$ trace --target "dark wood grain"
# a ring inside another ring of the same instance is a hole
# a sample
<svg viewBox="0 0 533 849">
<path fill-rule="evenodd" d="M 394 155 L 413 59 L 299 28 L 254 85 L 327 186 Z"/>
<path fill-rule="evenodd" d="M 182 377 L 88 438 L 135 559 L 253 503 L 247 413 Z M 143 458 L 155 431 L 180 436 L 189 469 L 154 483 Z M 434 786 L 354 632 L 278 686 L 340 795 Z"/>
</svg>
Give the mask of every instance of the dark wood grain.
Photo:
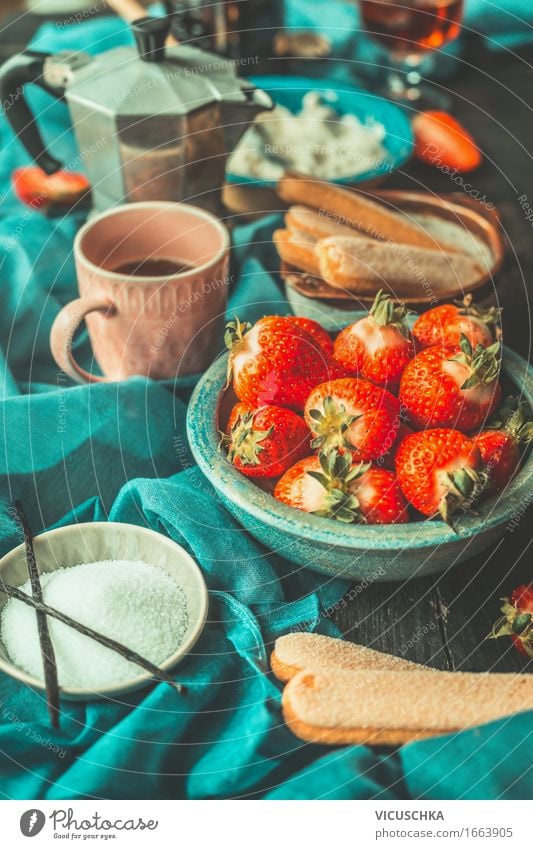
<svg viewBox="0 0 533 849">
<path fill-rule="evenodd" d="M 494 549 L 435 579 L 417 579 L 404 584 L 377 583 L 366 588 L 344 607 L 339 608 L 334 619 L 348 639 L 442 669 L 516 671 L 525 669 L 527 664 L 508 639 L 490 640 L 487 636 L 499 614 L 500 598 L 506 595 L 519 583 L 532 581 L 531 509 Z M 531 109 L 533 102 L 530 65 L 533 55 L 532 51 L 516 56 L 500 53 L 476 54 L 480 67 L 463 72 L 455 82 L 454 114 L 474 133 L 485 155 L 485 163 L 466 180 L 499 209 L 508 245 L 507 259 L 495 283 L 494 299 L 504 306 L 504 334 L 507 344 L 527 358 L 531 352 L 530 305 L 533 293 L 533 221 L 528 221 L 520 197 L 533 208 L 533 164 L 528 149 L 531 145 Z M 449 176 L 423 165 L 413 165 L 387 183 L 387 187 L 418 188 L 426 187 L 436 192 L 457 190 Z"/>
</svg>

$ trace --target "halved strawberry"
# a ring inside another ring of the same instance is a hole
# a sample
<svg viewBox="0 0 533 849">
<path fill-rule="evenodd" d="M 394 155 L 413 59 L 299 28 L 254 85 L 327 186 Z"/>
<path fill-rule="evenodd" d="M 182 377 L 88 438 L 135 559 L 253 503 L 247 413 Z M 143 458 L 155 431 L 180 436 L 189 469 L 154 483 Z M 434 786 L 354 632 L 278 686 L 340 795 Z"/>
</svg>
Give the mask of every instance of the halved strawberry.
<svg viewBox="0 0 533 849">
<path fill-rule="evenodd" d="M 533 441 L 533 422 L 530 417 L 529 405 L 524 401 L 520 402 L 512 397 L 508 397 L 497 412 L 494 418 L 489 424 L 488 429 L 474 436 L 473 439 L 481 453 L 489 479 L 486 494 L 497 492 L 503 490 L 518 470 L 520 459 L 520 446 Z"/>
<path fill-rule="evenodd" d="M 438 514 L 453 528 L 452 516 L 459 511 L 465 512 L 480 498 L 487 481 L 480 452 L 473 441 L 458 430 L 439 428 L 411 434 L 403 440 L 396 454 L 396 470 L 399 483 L 405 497 L 420 513 L 432 517 Z"/>
<path fill-rule="evenodd" d="M 315 387 L 311 392 L 306 402 L 304 415 L 309 428 L 315 437 L 311 446 L 327 453 L 333 449 L 349 450 L 354 460 L 365 461 L 377 458 L 386 452 L 396 437 L 400 423 L 400 406 L 398 401 L 390 392 L 367 381 L 357 378 L 345 378 L 326 382 Z"/>
<path fill-rule="evenodd" d="M 377 294 L 368 315 L 343 329 L 335 340 L 334 349 L 334 357 L 347 371 L 394 391 L 397 387 L 404 368 L 414 355 L 414 348 L 409 328 L 406 322 L 408 311 L 402 305 L 395 305 L 387 294 L 380 290 Z"/>
<path fill-rule="evenodd" d="M 495 639 L 504 636 L 510 636 L 520 653 L 533 659 L 533 584 L 528 585 L 522 584 L 515 588 L 510 597 L 502 599 L 504 603 L 501 609 L 503 617 L 495 623 L 493 630 L 490 636 Z"/>
<path fill-rule="evenodd" d="M 483 310 L 473 305 L 472 300 L 472 295 L 466 295 L 462 302 L 453 304 L 445 304 L 426 311 L 418 317 L 413 327 L 413 335 L 419 347 L 423 348 L 435 345 L 448 346 L 460 346 L 461 335 L 465 335 L 473 349 L 478 345 L 488 347 L 501 336 L 500 322 L 501 316 L 501 308 L 493 307 Z"/>
<path fill-rule="evenodd" d="M 229 434 L 222 434 L 221 444 L 228 449 L 228 460 L 245 475 L 256 478 L 271 478 L 280 476 L 297 461 L 310 453 L 310 433 L 302 417 L 290 410 L 274 406 L 265 406 L 256 411 L 250 409 L 240 402 L 233 409 L 228 424 Z"/>
<path fill-rule="evenodd" d="M 90 190 L 90 185 L 86 177 L 80 173 L 60 171 L 48 176 L 40 167 L 31 166 L 13 170 L 12 181 L 14 190 L 20 200 L 35 209 L 45 208 L 53 204 L 62 205 L 72 205 Z"/>
<path fill-rule="evenodd" d="M 405 369 L 401 379 L 399 397 L 401 403 L 414 427 L 444 427 L 455 428 L 467 432 L 481 426 L 497 407 L 501 397 L 501 389 L 498 379 L 500 364 L 500 342 L 485 348 L 479 345 L 473 350 L 467 338 L 462 335 L 460 349 L 437 346 L 427 348 L 415 356 Z"/>
<path fill-rule="evenodd" d="M 407 506 L 393 473 L 372 467 L 368 464 L 353 464 L 349 453 L 342 454 L 333 450 L 328 454 L 320 453 L 318 457 L 314 456 L 303 459 L 285 473 L 276 486 L 273 494 L 278 500 L 298 509 L 347 523 L 362 522 L 373 524 L 403 523 L 408 521 Z"/>
<path fill-rule="evenodd" d="M 344 375 L 344 370 L 318 346 L 315 338 L 307 331 L 289 318 L 274 316 L 268 316 L 257 321 L 253 327 L 235 320 L 227 325 L 225 341 L 230 352 L 228 364 L 228 382 L 233 376 L 233 387 L 238 398 L 254 409 L 266 405 L 273 405 L 291 408 L 296 411 L 301 411 L 312 388 L 323 381 Z"/>
<path fill-rule="evenodd" d="M 468 172 L 478 167 L 482 161 L 482 156 L 472 136 L 456 119 L 446 112 L 430 110 L 416 115 L 412 122 L 415 139 L 415 155 L 419 160 L 436 167 L 462 172 Z"/>
</svg>

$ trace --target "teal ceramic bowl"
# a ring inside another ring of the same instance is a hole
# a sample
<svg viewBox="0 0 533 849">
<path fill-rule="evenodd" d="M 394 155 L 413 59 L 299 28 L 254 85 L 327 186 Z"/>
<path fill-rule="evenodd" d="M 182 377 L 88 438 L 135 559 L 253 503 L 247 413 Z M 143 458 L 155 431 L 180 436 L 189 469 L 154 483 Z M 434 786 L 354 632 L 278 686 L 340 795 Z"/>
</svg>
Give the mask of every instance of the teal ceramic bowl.
<svg viewBox="0 0 533 849">
<path fill-rule="evenodd" d="M 295 114 L 301 111 L 303 96 L 310 91 L 318 91 L 333 97 L 331 105 L 339 115 L 353 114 L 365 125 L 382 124 L 385 130 L 383 144 L 386 154 L 385 158 L 376 164 L 372 169 L 334 181 L 340 184 L 351 185 L 376 181 L 396 171 L 406 163 L 413 151 L 414 140 L 410 122 L 405 112 L 393 103 L 367 91 L 337 80 L 276 76 L 253 76 L 250 81 L 265 91 L 272 99 L 276 105 L 284 106 Z M 234 174 L 229 170 L 226 174 L 226 182 L 274 189 L 276 182 Z"/>
<path fill-rule="evenodd" d="M 224 419 L 224 387 L 228 356 L 223 356 L 212 365 L 195 389 L 188 410 L 188 436 L 193 453 L 200 468 L 213 485 L 226 508 L 246 530 L 270 550 L 295 563 L 326 575 L 349 579 L 397 581 L 443 572 L 488 549 L 522 518 L 531 499 L 533 479 L 533 451 L 529 454 L 522 468 L 504 492 L 484 502 L 478 509 L 477 515 L 466 515 L 459 518 L 457 534 L 440 520 L 414 522 L 409 524 L 380 526 L 348 525 L 295 510 L 279 502 L 236 470 L 219 450 L 218 418 Z M 533 370 L 524 359 L 508 349 L 504 349 L 503 376 L 510 390 L 516 391 L 533 407 Z"/>
</svg>

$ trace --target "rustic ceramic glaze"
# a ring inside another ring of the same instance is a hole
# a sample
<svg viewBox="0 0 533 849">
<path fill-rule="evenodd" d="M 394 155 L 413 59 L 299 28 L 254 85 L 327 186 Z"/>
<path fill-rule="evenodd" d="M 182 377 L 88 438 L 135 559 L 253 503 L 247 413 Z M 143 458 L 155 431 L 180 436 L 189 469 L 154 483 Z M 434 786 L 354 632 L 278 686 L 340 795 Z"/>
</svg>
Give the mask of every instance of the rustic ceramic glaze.
<svg viewBox="0 0 533 849">
<path fill-rule="evenodd" d="M 467 560 L 492 546 L 521 520 L 531 499 L 533 475 L 533 456 L 531 452 L 521 470 L 504 492 L 489 499 L 477 508 L 477 515 L 467 514 L 458 518 L 456 534 L 442 521 L 423 521 L 400 525 L 350 525 L 298 511 L 276 500 L 235 469 L 219 449 L 218 418 L 227 365 L 227 355 L 214 363 L 196 387 L 188 411 L 188 433 L 192 451 L 199 466 L 215 488 L 222 502 L 243 527 L 272 551 L 293 562 L 329 576 L 372 581 L 398 581 L 442 572 Z M 533 406 L 533 370 L 524 359 L 508 349 L 504 349 L 503 372 L 515 386 L 518 393 Z"/>
</svg>

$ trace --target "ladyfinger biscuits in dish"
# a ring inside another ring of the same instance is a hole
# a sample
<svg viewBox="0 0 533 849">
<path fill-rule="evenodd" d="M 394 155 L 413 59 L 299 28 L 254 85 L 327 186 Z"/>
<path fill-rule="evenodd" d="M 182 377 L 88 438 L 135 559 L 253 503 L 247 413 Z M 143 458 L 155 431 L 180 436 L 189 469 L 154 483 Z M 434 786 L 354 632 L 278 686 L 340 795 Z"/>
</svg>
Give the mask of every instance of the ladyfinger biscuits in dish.
<svg viewBox="0 0 533 849">
<path fill-rule="evenodd" d="M 307 236 L 300 234 L 297 235 L 286 229 L 279 229 L 273 232 L 273 238 L 274 244 L 281 259 L 288 264 L 298 269 L 314 276 L 320 276 L 318 261 L 314 248 L 315 244 L 314 240 Z"/>
<path fill-rule="evenodd" d="M 279 680 L 286 682 L 303 669 L 315 669 L 336 668 L 352 670 L 431 671 L 419 664 L 340 639 L 312 633 L 291 633 L 277 639 L 270 660 L 272 670 Z"/>
<path fill-rule="evenodd" d="M 449 733 L 489 722 L 508 715 L 533 708 L 533 679 L 532 675 L 422 671 L 415 674 L 409 671 L 356 671 L 336 669 L 303 670 L 290 680 L 283 691 L 282 706 L 285 720 L 295 734 L 305 741 L 336 744 L 352 744 L 363 743 L 397 745 L 430 736 Z"/>
<path fill-rule="evenodd" d="M 333 236 L 349 236 L 354 235 L 354 230 L 348 226 L 340 223 L 334 218 L 326 213 L 322 215 L 314 210 L 302 205 L 295 205 L 290 207 L 285 216 L 285 222 L 286 226 L 292 233 L 306 235 L 316 240 Z"/>
<path fill-rule="evenodd" d="M 465 254 L 445 254 L 405 245 L 388 242 L 380 242 L 362 239 L 356 235 L 349 237 L 330 237 L 317 241 L 315 248 L 320 274 L 329 285 L 359 292 L 361 281 L 373 284 L 376 289 L 386 286 L 393 291 L 400 291 L 403 296 L 437 292 L 442 293 L 468 286 L 477 280 L 483 273 L 479 265 Z"/>
<path fill-rule="evenodd" d="M 447 250 L 455 251 L 454 246 L 440 241 L 435 236 L 425 232 L 423 228 L 409 220 L 407 216 L 392 211 L 384 205 L 369 199 L 359 192 L 326 182 L 303 176 L 288 174 L 277 183 L 277 194 L 284 201 L 293 204 L 303 204 L 335 218 L 341 223 L 358 230 L 374 239 L 385 240 L 390 239 L 397 242 L 436 251 Z"/>
</svg>

